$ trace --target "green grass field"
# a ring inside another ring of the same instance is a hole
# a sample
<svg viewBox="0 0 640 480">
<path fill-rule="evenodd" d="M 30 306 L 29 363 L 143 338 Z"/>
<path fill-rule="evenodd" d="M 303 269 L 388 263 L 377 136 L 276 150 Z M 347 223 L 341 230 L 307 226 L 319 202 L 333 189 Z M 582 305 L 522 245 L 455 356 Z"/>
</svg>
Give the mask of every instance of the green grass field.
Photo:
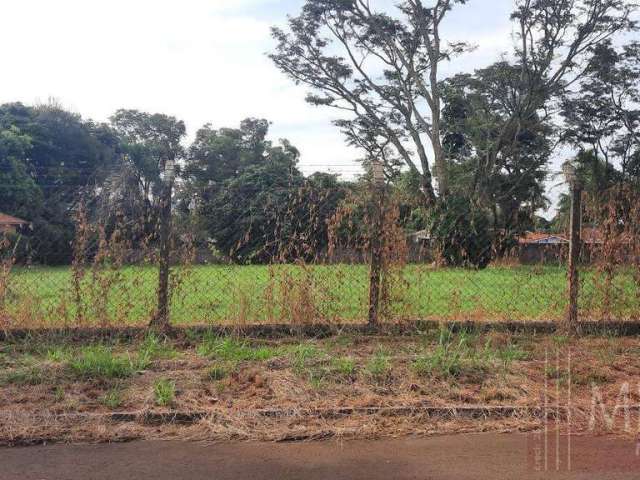
<svg viewBox="0 0 640 480">
<path fill-rule="evenodd" d="M 363 265 L 303 266 L 284 266 L 198 266 L 187 269 L 174 269 L 176 287 L 171 300 L 171 319 L 174 324 L 207 324 L 326 322 L 358 322 L 366 320 L 368 295 L 368 267 Z M 566 272 L 560 267 L 493 267 L 480 271 L 456 269 L 432 269 L 425 266 L 409 265 L 389 276 L 385 297 L 385 318 L 391 319 L 552 320 L 562 318 L 566 308 Z M 72 274 L 70 268 L 16 268 L 10 276 L 3 308 L 15 326 L 33 324 L 48 326 L 75 325 L 80 321 L 87 325 L 145 324 L 155 309 L 157 270 L 152 267 L 127 267 L 117 271 L 87 271 L 75 291 L 72 287 Z M 630 273 L 617 274 L 609 284 L 599 274 L 583 271 L 581 305 L 583 318 L 640 319 L 640 287 Z"/>
</svg>

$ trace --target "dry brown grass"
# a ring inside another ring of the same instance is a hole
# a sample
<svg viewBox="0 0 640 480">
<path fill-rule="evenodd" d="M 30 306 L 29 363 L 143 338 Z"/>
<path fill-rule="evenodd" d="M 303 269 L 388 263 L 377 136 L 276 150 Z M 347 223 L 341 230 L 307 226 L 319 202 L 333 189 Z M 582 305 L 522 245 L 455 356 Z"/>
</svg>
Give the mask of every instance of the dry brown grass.
<svg viewBox="0 0 640 480">
<path fill-rule="evenodd" d="M 325 438 L 366 438 L 478 431 L 528 431 L 543 428 L 545 397 L 553 426 L 557 416 L 566 427 L 567 386 L 571 383 L 572 431 L 587 431 L 594 383 L 610 411 L 616 403 L 623 383 L 631 382 L 629 400 L 632 405 L 640 404 L 637 379 L 640 379 L 640 340 L 633 338 L 586 338 L 575 340 L 549 336 L 519 336 L 501 332 L 469 337 L 467 354 L 491 357 L 486 365 L 461 359 L 451 376 L 439 371 L 417 373 L 415 360 L 438 351 L 440 331 L 420 336 L 404 337 L 335 337 L 316 342 L 287 340 L 244 345 L 240 339 L 228 342 L 225 352 L 209 357 L 198 355 L 199 338 L 166 347 L 169 354 L 155 354 L 150 362 L 133 375 L 122 379 L 95 378 L 81 379 L 69 373 L 68 361 L 59 345 L 7 343 L 0 353 L 0 363 L 5 375 L 0 380 L 0 444 L 21 444 L 48 441 L 119 441 L 134 438 L 179 438 L 197 440 L 258 440 L 277 441 Z M 159 379 L 166 379 L 176 384 L 176 400 L 170 409 L 155 406 L 152 385 Z M 175 412 L 199 414 L 186 424 L 157 421 L 157 414 Z M 139 356 L 140 343 L 114 345 L 114 355 Z M 390 368 L 383 376 L 372 373 L 372 360 L 383 355 Z M 115 412 L 147 412 L 153 415 L 117 420 L 111 415 Z M 248 360 L 239 358 L 260 346 L 269 358 Z M 353 363 L 354 372 L 345 372 L 337 366 L 336 359 L 347 358 Z M 212 380 L 208 374 L 213 365 L 224 369 L 224 379 Z M 106 404 L 106 395 L 116 390 L 119 401 L 117 406 Z M 448 345 L 459 345 L 461 336 L 453 336 Z M 67 350 L 77 356 L 78 346 L 66 345 Z M 622 421 L 618 418 L 613 430 L 622 432 Z M 514 359 L 502 361 L 514 351 L 521 352 Z M 567 368 L 571 351 L 571 376 Z M 597 428 L 607 427 L 599 421 Z"/>
</svg>

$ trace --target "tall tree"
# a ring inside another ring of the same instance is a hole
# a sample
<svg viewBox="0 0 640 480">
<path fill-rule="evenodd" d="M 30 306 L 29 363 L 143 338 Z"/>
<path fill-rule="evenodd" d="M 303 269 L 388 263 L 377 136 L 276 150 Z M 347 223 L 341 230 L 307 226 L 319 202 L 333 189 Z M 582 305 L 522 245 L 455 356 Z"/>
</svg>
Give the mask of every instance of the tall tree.
<svg viewBox="0 0 640 480">
<path fill-rule="evenodd" d="M 603 171 L 608 174 L 610 165 L 618 165 L 622 171 L 621 180 L 633 175 L 634 156 L 640 149 L 640 85 L 640 43 L 633 42 L 616 49 L 610 40 L 594 47 L 587 71 L 577 86 L 564 96 L 562 113 L 566 122 L 564 141 L 582 151 L 591 150 L 596 157 L 600 157 L 605 165 Z"/>
<path fill-rule="evenodd" d="M 242 121 L 239 128 L 223 128 L 216 130 L 210 125 L 203 126 L 196 134 L 196 138 L 189 148 L 181 175 L 185 180 L 182 190 L 182 202 L 193 203 L 207 202 L 219 189 L 225 181 L 235 176 L 241 171 L 249 166 L 262 164 L 272 145 L 266 139 L 269 128 L 269 122 L 264 119 L 248 118 Z"/>
<path fill-rule="evenodd" d="M 458 4 L 464 4 L 467 0 L 437 0 L 428 8 L 419 0 L 401 1 L 394 11 L 395 16 L 374 10 L 366 0 L 308 0 L 300 15 L 289 20 L 289 33 L 274 27 L 273 34 L 278 42 L 277 50 L 271 57 L 277 66 L 295 81 L 312 87 L 314 92 L 307 97 L 310 103 L 348 111 L 352 118 L 337 121 L 351 143 L 363 147 L 371 156 L 380 154 L 391 144 L 409 168 L 420 175 L 424 197 L 431 204 L 437 197 L 432 178 L 433 167 L 439 192 L 445 195 L 449 187 L 447 166 L 440 135 L 441 96 L 439 82 L 439 71 L 441 62 L 465 51 L 469 47 L 463 42 L 447 43 L 442 39 L 441 28 L 446 15 Z M 429 147 L 424 140 L 425 133 L 435 156 L 432 166 L 428 158 Z"/>
<path fill-rule="evenodd" d="M 350 142 L 364 147 L 372 155 L 391 144 L 409 168 L 421 175 L 422 189 L 427 203 L 433 203 L 437 196 L 430 172 L 435 171 L 438 192 L 445 197 L 450 189 L 450 161 L 443 147 L 441 134 L 442 96 L 439 64 L 467 50 L 468 46 L 461 42 L 445 42 L 442 26 L 447 13 L 466 0 L 401 1 L 392 14 L 373 10 L 367 0 L 307 0 L 299 16 L 289 20 L 288 32 L 274 27 L 273 34 L 278 43 L 277 50 L 271 57 L 277 66 L 295 81 L 314 89 L 307 99 L 313 104 L 329 106 L 349 112 L 350 118 L 336 122 L 344 130 Z M 523 130 L 547 106 L 548 100 L 565 90 L 568 80 L 574 81 L 584 73 L 583 61 L 589 49 L 617 33 L 635 26 L 629 17 L 634 6 L 625 0 L 518 0 L 512 20 L 518 25 L 519 39 L 513 66 L 518 69 L 518 82 L 502 100 L 505 114 L 497 128 L 497 134 L 487 150 L 487 169 L 494 170 L 504 150 L 513 150 Z M 434 157 L 432 164 L 428 158 L 428 147 L 422 136 L 427 136 Z"/>
<path fill-rule="evenodd" d="M 547 164 L 551 151 L 551 125 L 536 113 L 521 122 L 517 136 L 500 150 L 497 156 L 493 158 L 495 144 L 499 139 L 504 124 L 509 121 L 511 112 L 505 105 L 504 99 L 510 96 L 518 87 L 521 69 L 506 62 L 501 62 L 471 74 L 458 75 L 444 82 L 443 136 L 445 148 L 451 161 L 452 182 L 458 194 L 470 196 L 477 207 L 487 209 L 493 218 L 494 231 L 517 233 L 531 228 L 537 209 L 547 206 L 544 191 Z"/>
<path fill-rule="evenodd" d="M 30 174 L 29 153 L 32 147 L 32 138 L 28 135 L 22 133 L 18 127 L 12 125 L 0 132 L 0 203 L 2 212 L 21 217 L 32 219 L 36 213 L 42 208 L 42 192 L 35 180 Z"/>
<path fill-rule="evenodd" d="M 290 207 L 298 190 L 304 183 L 304 178 L 296 166 L 299 156 L 298 151 L 285 141 L 281 146 L 269 146 L 261 157 L 261 162 L 247 164 L 200 196 L 197 212 L 210 239 L 215 247 L 233 260 L 243 262 L 261 262 L 275 259 L 282 250 L 282 245 L 290 241 L 286 233 L 292 222 Z"/>
</svg>

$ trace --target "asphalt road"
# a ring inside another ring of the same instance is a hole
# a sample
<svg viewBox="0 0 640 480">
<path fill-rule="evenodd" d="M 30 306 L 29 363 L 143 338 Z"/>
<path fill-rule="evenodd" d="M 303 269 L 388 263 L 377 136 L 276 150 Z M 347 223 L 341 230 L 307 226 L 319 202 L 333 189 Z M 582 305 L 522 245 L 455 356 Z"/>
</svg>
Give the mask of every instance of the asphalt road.
<svg viewBox="0 0 640 480">
<path fill-rule="evenodd" d="M 108 445 L 59 445 L 6 449 L 0 449 L 0 480 L 170 480 L 181 479 L 200 480 L 253 479 L 304 480 L 327 479 L 399 480 L 410 479 L 460 480 L 469 479 L 513 480 L 546 478 L 607 480 L 640 478 L 640 459 L 637 455 L 637 446 L 633 441 L 606 437 L 573 437 L 568 450 L 566 437 L 562 437 L 557 450 L 554 434 L 547 438 L 521 435 L 463 435 L 401 440 L 267 444 L 244 443 L 211 445 L 177 442 L 138 442 Z"/>
</svg>

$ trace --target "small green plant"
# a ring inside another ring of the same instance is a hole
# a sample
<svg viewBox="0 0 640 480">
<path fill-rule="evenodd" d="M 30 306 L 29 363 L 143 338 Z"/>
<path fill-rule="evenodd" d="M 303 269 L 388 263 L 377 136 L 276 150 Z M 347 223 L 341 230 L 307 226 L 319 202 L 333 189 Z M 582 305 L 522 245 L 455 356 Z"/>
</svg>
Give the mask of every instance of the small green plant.
<svg viewBox="0 0 640 480">
<path fill-rule="evenodd" d="M 101 397 L 101 403 L 107 407 L 111 409 L 115 409 L 120 407 L 123 403 L 122 398 L 122 394 L 121 389 L 118 385 L 105 393 L 105 395 Z"/>
<path fill-rule="evenodd" d="M 332 360 L 332 370 L 338 374 L 343 377 L 354 377 L 356 370 L 356 366 L 355 362 L 352 358 L 346 357 L 343 357 Z"/>
<path fill-rule="evenodd" d="M 207 378 L 212 381 L 218 381 L 222 380 L 227 377 L 228 373 L 227 369 L 222 366 L 217 365 L 210 368 L 207 372 Z"/>
<path fill-rule="evenodd" d="M 496 354 L 502 363 L 505 368 L 515 361 L 520 361 L 528 359 L 529 356 L 527 352 L 515 345 L 508 345 L 507 347 L 497 350 Z"/>
<path fill-rule="evenodd" d="M 71 349 L 67 347 L 61 346 L 57 346 L 48 349 L 46 356 L 49 361 L 56 363 L 63 363 L 69 361 L 72 357 L 73 353 Z"/>
<path fill-rule="evenodd" d="M 308 374 L 308 380 L 311 386 L 316 390 L 321 390 L 325 385 L 328 372 L 325 368 L 310 368 Z"/>
<path fill-rule="evenodd" d="M 56 386 L 54 390 L 54 398 L 56 402 L 62 402 L 65 398 L 66 394 L 64 388 L 61 386 Z"/>
<path fill-rule="evenodd" d="M 611 380 L 606 373 L 592 372 L 586 374 L 580 374 L 578 373 L 574 374 L 571 380 L 577 385 L 588 385 L 586 386 L 595 385 L 601 385 L 609 383 Z"/>
<path fill-rule="evenodd" d="M 326 345 L 330 348 L 339 347 L 344 348 L 352 346 L 354 342 L 354 338 L 353 335 L 342 333 L 334 337 L 327 341 Z"/>
<path fill-rule="evenodd" d="M 174 347 L 169 342 L 166 338 L 162 338 L 154 333 L 150 333 L 145 338 L 138 351 L 138 358 L 141 363 L 148 363 L 158 359 L 170 359 L 175 358 L 178 354 Z"/>
<path fill-rule="evenodd" d="M 160 379 L 155 381 L 153 386 L 154 392 L 154 396 L 156 405 L 164 407 L 168 406 L 173 404 L 175 400 L 175 383 L 169 380 L 165 379 Z"/>
<path fill-rule="evenodd" d="M 477 337 L 463 330 L 457 335 L 453 335 L 450 330 L 441 329 L 438 344 L 426 353 L 420 356 L 413 362 L 412 367 L 415 373 L 420 376 L 433 376 L 445 378 L 456 377 L 466 373 L 475 373 L 485 371 L 490 363 L 497 356 L 497 351 L 491 347 L 489 341 L 480 352 L 474 345 Z"/>
<path fill-rule="evenodd" d="M 78 357 L 69 361 L 70 370 L 78 377 L 86 379 L 117 379 L 126 378 L 134 374 L 137 370 L 145 368 L 146 364 L 139 362 L 133 362 L 129 357 L 115 354 L 108 348 L 104 346 L 93 346 L 82 349 Z"/>
<path fill-rule="evenodd" d="M 459 375 L 462 371 L 462 355 L 460 351 L 455 349 L 449 349 L 443 346 L 439 345 L 429 354 L 418 357 L 414 362 L 412 366 L 417 375 L 422 376 L 431 376 L 435 375 L 445 377 L 454 377 Z"/>
<path fill-rule="evenodd" d="M 387 379 L 391 371 L 391 363 L 387 354 L 383 350 L 378 350 L 369 360 L 365 368 L 366 373 L 373 379 L 377 381 L 382 381 Z"/>
<path fill-rule="evenodd" d="M 569 341 L 570 339 L 568 336 L 564 335 L 556 335 L 552 337 L 552 341 L 558 346 L 562 346 L 566 345 Z"/>
<path fill-rule="evenodd" d="M 545 375 L 548 380 L 557 382 L 560 385 L 565 385 L 569 383 L 570 377 L 569 373 L 561 368 L 553 365 L 547 365 L 544 371 Z"/>
</svg>

